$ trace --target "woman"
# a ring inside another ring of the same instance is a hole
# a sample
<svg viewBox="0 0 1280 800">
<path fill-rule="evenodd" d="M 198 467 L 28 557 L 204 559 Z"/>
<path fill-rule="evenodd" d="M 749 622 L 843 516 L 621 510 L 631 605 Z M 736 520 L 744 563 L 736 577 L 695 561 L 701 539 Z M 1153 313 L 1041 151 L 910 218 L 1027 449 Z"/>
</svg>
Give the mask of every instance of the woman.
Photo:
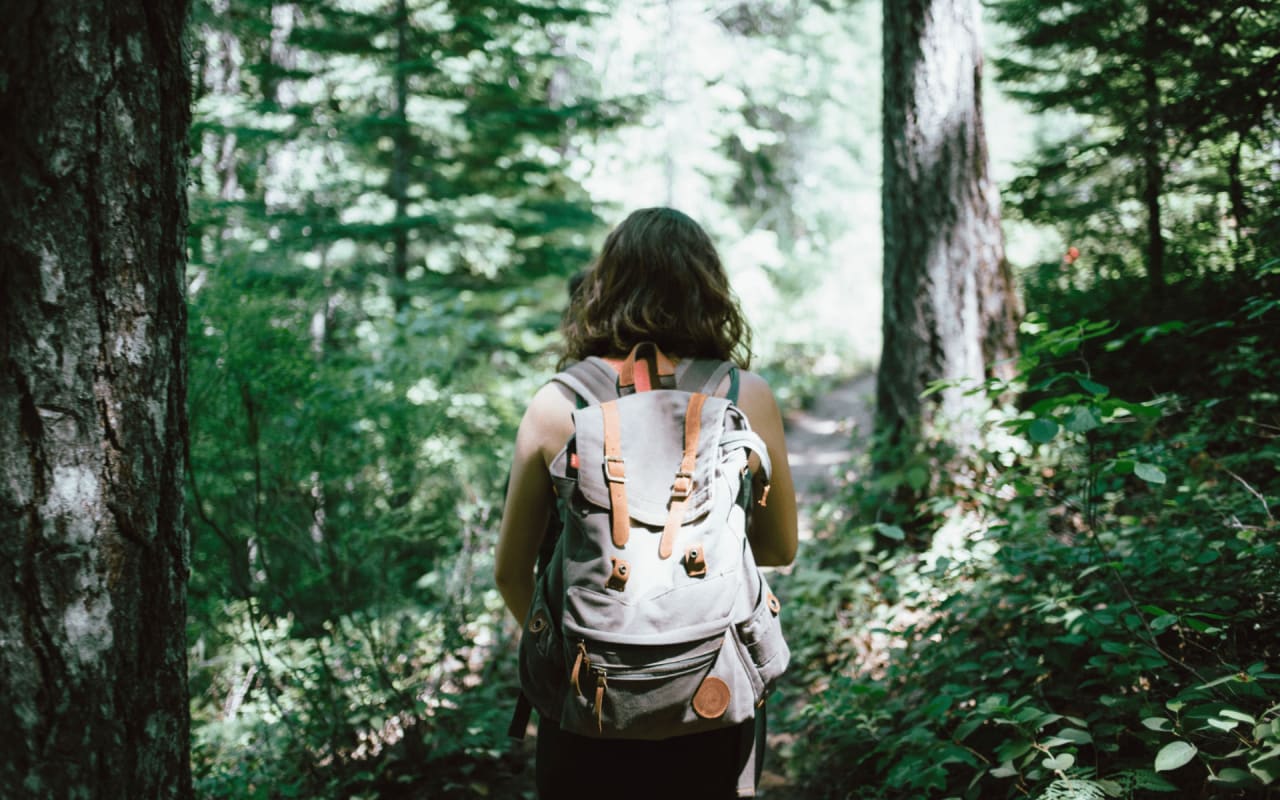
<svg viewBox="0 0 1280 800">
<path fill-rule="evenodd" d="M 773 469 L 767 505 L 755 507 L 749 537 L 758 565 L 787 565 L 794 557 L 797 544 L 796 508 L 780 413 L 771 389 L 763 379 L 748 371 L 750 332 L 732 295 L 720 260 L 707 234 L 690 217 L 666 207 L 635 211 L 608 236 L 600 256 L 576 292 L 564 318 L 565 363 L 597 355 L 617 366 L 639 342 L 650 341 L 674 361 L 699 357 L 732 361 L 741 366 L 738 405 L 767 446 Z M 537 765 L 538 790 L 543 800 L 571 799 L 601 792 L 613 798 L 669 796 L 732 797 L 744 752 L 742 726 L 661 741 L 591 739 L 560 731 L 553 720 L 540 720 Z M 527 617 L 534 592 L 534 569 L 548 518 L 556 509 L 548 466 L 574 431 L 571 415 L 577 401 L 563 385 L 550 382 L 535 395 L 520 424 L 495 560 L 495 579 L 509 610 L 521 622 Z M 731 383 L 727 377 L 717 393 L 725 396 Z"/>
</svg>

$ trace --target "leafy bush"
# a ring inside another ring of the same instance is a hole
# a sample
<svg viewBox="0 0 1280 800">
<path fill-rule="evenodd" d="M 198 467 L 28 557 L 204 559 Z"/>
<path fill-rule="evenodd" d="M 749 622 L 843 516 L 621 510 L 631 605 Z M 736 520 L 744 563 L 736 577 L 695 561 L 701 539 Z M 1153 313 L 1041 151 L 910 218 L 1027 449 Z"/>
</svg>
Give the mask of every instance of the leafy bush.
<svg viewBox="0 0 1280 800">
<path fill-rule="evenodd" d="M 918 552 L 877 548 L 874 532 L 902 538 L 891 526 L 849 523 L 820 543 L 821 555 L 792 574 L 787 587 L 796 651 L 813 692 L 806 708 L 788 721 L 800 735 L 795 760 L 810 796 L 836 798 L 964 797 L 1131 798 L 1154 796 L 1270 797 L 1280 792 L 1280 560 L 1272 502 L 1280 492 L 1280 397 L 1275 390 L 1275 293 L 1255 285 L 1256 294 L 1231 317 L 1147 325 L 1123 331 L 1113 324 L 1085 322 L 1030 334 L 1019 374 L 1024 407 L 992 412 L 970 486 L 958 480 L 926 512 L 938 522 L 927 545 Z M 1140 365 L 1158 347 L 1181 355 L 1179 376 L 1148 375 L 1120 366 L 1124 385 L 1169 383 L 1178 387 L 1137 401 L 1117 397 L 1104 376 L 1117 365 Z M 993 383 L 985 388 L 995 399 L 1010 387 Z"/>
</svg>

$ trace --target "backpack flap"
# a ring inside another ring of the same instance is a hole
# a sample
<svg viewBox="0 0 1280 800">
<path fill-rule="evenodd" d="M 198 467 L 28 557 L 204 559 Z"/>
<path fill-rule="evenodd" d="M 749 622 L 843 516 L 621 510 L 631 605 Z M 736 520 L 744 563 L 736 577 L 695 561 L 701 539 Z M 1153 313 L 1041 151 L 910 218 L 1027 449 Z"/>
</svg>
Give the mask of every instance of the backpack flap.
<svg viewBox="0 0 1280 800">
<path fill-rule="evenodd" d="M 626 510 L 630 519 L 652 529 L 661 529 L 666 524 L 682 459 L 690 395 L 684 392 L 659 390 L 630 395 L 608 404 L 616 408 L 619 422 L 621 466 L 606 459 L 604 406 L 590 406 L 573 412 L 578 459 L 578 489 L 588 502 L 601 508 L 612 508 L 609 474 L 616 478 L 625 473 Z M 719 454 L 728 399 L 706 396 L 701 408 L 699 432 L 690 490 L 681 524 L 695 521 L 708 512 L 714 499 L 714 477 L 720 462 Z"/>
</svg>

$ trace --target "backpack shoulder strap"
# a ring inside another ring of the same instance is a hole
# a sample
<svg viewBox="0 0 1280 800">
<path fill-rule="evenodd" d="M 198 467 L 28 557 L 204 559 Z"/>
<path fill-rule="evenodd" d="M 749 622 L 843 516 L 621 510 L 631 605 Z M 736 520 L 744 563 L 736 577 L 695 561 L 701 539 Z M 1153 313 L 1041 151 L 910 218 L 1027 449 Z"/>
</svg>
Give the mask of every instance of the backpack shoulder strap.
<svg viewBox="0 0 1280 800">
<path fill-rule="evenodd" d="M 728 399 L 736 405 L 738 398 L 738 368 L 731 361 L 719 361 L 712 359 L 694 359 L 682 363 L 677 375 L 677 386 L 683 390 L 713 395 L 726 375 L 731 377 Z"/>
<path fill-rule="evenodd" d="M 554 376 L 551 380 L 565 386 L 575 393 L 577 397 L 588 405 L 596 405 L 618 396 L 618 374 L 607 362 L 597 357 L 592 356 L 569 366 Z"/>
</svg>

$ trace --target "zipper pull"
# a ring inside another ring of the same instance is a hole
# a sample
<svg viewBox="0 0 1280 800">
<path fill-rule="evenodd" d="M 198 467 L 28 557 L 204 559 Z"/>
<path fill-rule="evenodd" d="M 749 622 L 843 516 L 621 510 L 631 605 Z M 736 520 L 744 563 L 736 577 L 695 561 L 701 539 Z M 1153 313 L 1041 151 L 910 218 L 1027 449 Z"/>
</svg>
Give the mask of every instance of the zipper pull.
<svg viewBox="0 0 1280 800">
<path fill-rule="evenodd" d="M 581 696 L 585 696 L 579 681 L 580 672 L 584 666 L 588 673 L 591 669 L 589 657 L 586 650 L 584 642 L 579 641 L 577 645 L 577 654 L 571 672 L 570 678 L 576 692 Z"/>
<path fill-rule="evenodd" d="M 597 671 L 595 699 L 594 703 L 596 711 L 598 730 L 601 734 L 603 733 L 602 714 L 602 707 L 604 695 L 607 687 L 607 674 L 605 670 L 601 669 Z"/>
</svg>

